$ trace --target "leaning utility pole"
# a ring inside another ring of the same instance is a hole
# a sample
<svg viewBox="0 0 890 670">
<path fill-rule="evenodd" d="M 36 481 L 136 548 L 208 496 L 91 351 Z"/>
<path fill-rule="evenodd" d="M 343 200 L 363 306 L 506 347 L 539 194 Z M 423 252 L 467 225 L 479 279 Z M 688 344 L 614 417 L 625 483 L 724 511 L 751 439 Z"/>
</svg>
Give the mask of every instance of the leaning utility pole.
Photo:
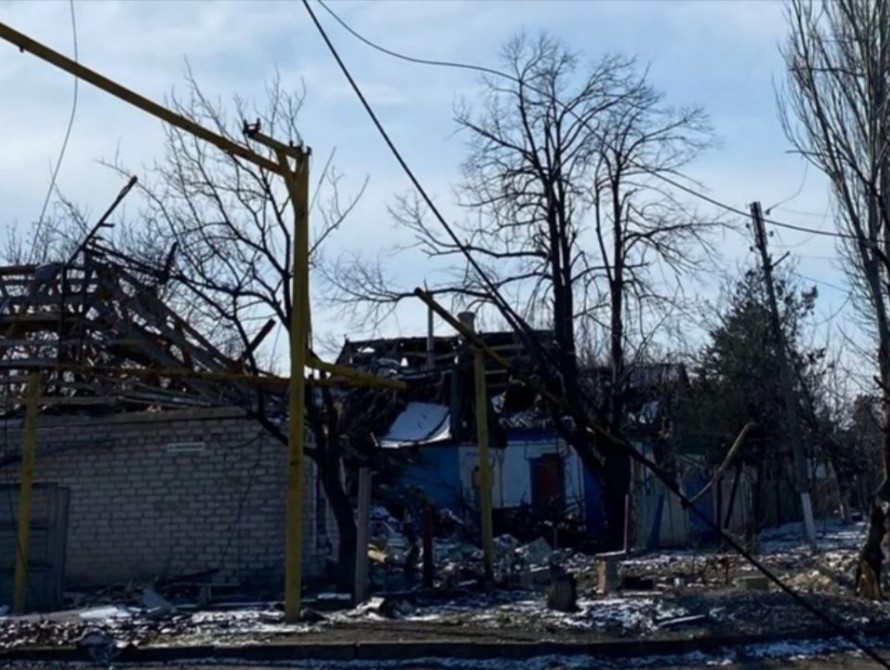
<svg viewBox="0 0 890 670">
<path fill-rule="evenodd" d="M 287 495 L 286 502 L 285 619 L 292 623 L 299 619 L 301 608 L 302 548 L 303 468 L 305 429 L 305 368 L 310 367 L 353 380 L 357 383 L 390 386 L 394 380 L 379 379 L 342 366 L 324 362 L 308 353 L 308 333 L 310 317 L 309 292 L 308 191 L 309 147 L 285 144 L 263 135 L 258 127 L 245 126 L 245 133 L 249 139 L 262 143 L 274 153 L 277 160 L 266 157 L 148 99 L 40 43 L 0 22 L 0 38 L 119 99 L 232 155 L 283 178 L 294 212 L 292 277 L 293 291 L 289 329 L 291 362 L 289 397 Z"/>
<path fill-rule="evenodd" d="M 764 281 L 768 296 L 772 331 L 775 339 L 780 379 L 782 385 L 787 414 L 788 430 L 792 448 L 794 463 L 794 480 L 800 493 L 804 524 L 804 536 L 807 543 L 814 547 L 816 543 L 815 528 L 809 482 L 808 470 L 800 435 L 796 401 L 793 391 L 786 356 L 786 348 L 780 322 L 772 272 L 774 265 L 767 249 L 767 240 L 760 202 L 753 202 L 750 207 L 754 229 L 755 243 L 761 257 Z"/>
</svg>

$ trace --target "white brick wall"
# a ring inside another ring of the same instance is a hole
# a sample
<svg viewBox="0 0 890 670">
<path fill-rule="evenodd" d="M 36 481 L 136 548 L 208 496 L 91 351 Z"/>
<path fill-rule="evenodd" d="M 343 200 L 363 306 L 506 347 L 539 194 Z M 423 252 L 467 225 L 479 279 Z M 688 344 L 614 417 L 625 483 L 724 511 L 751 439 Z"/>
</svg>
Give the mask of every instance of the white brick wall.
<svg viewBox="0 0 890 670">
<path fill-rule="evenodd" d="M 221 567 L 221 577 L 246 583 L 274 587 L 283 586 L 287 463 L 286 447 L 265 433 L 257 422 L 242 418 L 237 411 L 216 409 L 136 413 L 106 417 L 40 417 L 34 480 L 71 488 L 66 575 L 70 584 L 119 584 L 130 580 L 170 576 Z M 315 519 L 316 499 L 316 474 L 314 464 L 307 459 L 304 468 L 304 577 L 317 576 L 323 569 L 325 556 L 336 551 L 337 529 L 328 511 L 326 525 L 330 542 L 317 536 Z M 205 442 L 204 451 L 189 453 L 169 453 L 168 443 Z M 9 429 L 5 448 L 14 452 L 21 448 L 21 430 Z M 18 481 L 19 466 L 7 466 L 3 481 Z"/>
</svg>

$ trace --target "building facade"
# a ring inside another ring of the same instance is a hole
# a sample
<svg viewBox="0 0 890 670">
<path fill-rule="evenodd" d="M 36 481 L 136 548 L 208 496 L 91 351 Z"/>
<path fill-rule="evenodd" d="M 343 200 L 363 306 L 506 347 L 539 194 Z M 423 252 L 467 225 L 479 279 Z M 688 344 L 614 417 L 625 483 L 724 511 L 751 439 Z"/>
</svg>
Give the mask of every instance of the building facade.
<svg viewBox="0 0 890 670">
<path fill-rule="evenodd" d="M 109 585 L 218 570 L 213 580 L 272 589 L 283 588 L 285 549 L 285 510 L 287 467 L 287 448 L 236 409 L 192 409 L 126 413 L 102 417 L 40 416 L 34 477 L 38 486 L 65 494 L 67 511 L 64 532 L 64 574 L 67 587 Z M 315 465 L 307 460 L 304 470 L 304 578 L 321 575 L 327 557 L 336 557 L 337 530 L 317 481 Z M 22 443 L 21 424 L 9 423 L 4 436 L 4 485 L 17 484 L 21 467 L 15 460 Z M 14 510 L 10 507 L 0 513 L 6 517 Z"/>
</svg>

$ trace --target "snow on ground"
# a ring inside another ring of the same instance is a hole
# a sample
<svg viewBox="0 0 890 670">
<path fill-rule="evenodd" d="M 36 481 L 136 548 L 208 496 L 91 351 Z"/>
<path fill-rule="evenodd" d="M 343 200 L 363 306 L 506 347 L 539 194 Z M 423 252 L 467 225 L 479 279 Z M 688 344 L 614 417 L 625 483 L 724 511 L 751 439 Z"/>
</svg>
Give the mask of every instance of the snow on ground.
<svg viewBox="0 0 890 670">
<path fill-rule="evenodd" d="M 866 531 L 865 521 L 846 525 L 834 519 L 816 521 L 818 551 L 831 563 L 839 563 L 841 559 L 855 554 L 864 538 Z M 778 560 L 785 559 L 797 559 L 812 553 L 803 540 L 801 523 L 791 523 L 778 527 L 764 530 L 761 534 L 759 557 Z M 645 572 L 658 572 L 668 570 L 675 566 L 697 560 L 702 562 L 713 553 L 710 549 L 698 551 L 689 549 L 650 551 L 637 557 L 621 561 L 622 567 Z M 749 570 L 754 570 L 753 566 L 749 566 Z M 726 552 L 732 554 L 731 549 Z"/>
<path fill-rule="evenodd" d="M 827 519 L 816 522 L 817 538 L 817 545 L 820 551 L 839 551 L 856 550 L 865 537 L 866 529 L 865 521 L 846 525 L 835 519 Z M 770 554 L 805 551 L 807 550 L 802 538 L 802 523 L 791 523 L 775 528 L 764 530 L 761 535 L 761 549 L 763 553 Z"/>
<path fill-rule="evenodd" d="M 0 635 L 0 647 L 75 641 L 85 628 L 102 628 L 115 635 L 154 645 L 215 644 L 241 644 L 362 623 L 387 621 L 467 626 L 482 631 L 505 629 L 530 632 L 603 635 L 607 637 L 659 637 L 666 622 L 691 616 L 695 622 L 683 621 L 684 630 L 714 633 L 783 631 L 798 626 L 810 626 L 800 608 L 781 593 L 748 591 L 733 586 L 736 576 L 751 574 L 754 569 L 739 557 L 733 557 L 729 584 L 718 569 L 704 578 L 697 576 L 714 551 L 658 551 L 622 561 L 622 571 L 656 580 L 655 590 L 595 599 L 595 558 L 562 550 L 556 561 L 579 577 L 578 611 L 569 614 L 548 610 L 542 591 L 498 591 L 488 594 L 455 594 L 453 599 L 408 601 L 377 598 L 353 610 L 324 613 L 324 621 L 309 625 L 285 625 L 282 614 L 263 605 L 228 611 L 175 611 L 164 617 L 152 617 L 150 612 L 119 605 L 101 606 L 61 615 L 56 630 L 35 622 L 9 620 L 5 636 Z M 890 609 L 855 598 L 844 579 L 852 580 L 851 568 L 865 530 L 863 523 L 844 526 L 836 521 L 818 523 L 820 553 L 813 554 L 802 541 L 799 523 L 763 532 L 761 559 L 796 590 L 809 593 L 809 598 L 851 625 L 887 619 Z"/>
<path fill-rule="evenodd" d="M 80 611 L 76 614 L 82 619 L 88 621 L 101 621 L 123 619 L 131 619 L 138 612 L 131 608 L 123 606 L 103 606 Z"/>
<path fill-rule="evenodd" d="M 408 622 L 431 622 L 443 624 L 457 623 L 485 628 L 519 628 L 528 627 L 580 632 L 585 631 L 618 634 L 654 632 L 665 621 L 690 615 L 687 610 L 661 598 L 644 595 L 605 598 L 601 599 L 579 598 L 577 612 L 567 613 L 549 610 L 543 597 L 527 592 L 508 592 L 492 595 L 489 599 L 478 598 L 440 603 L 401 604 L 400 620 Z M 340 623 L 359 620 L 382 621 L 386 618 L 361 606 L 351 611 L 332 614 L 329 621 Z"/>
</svg>

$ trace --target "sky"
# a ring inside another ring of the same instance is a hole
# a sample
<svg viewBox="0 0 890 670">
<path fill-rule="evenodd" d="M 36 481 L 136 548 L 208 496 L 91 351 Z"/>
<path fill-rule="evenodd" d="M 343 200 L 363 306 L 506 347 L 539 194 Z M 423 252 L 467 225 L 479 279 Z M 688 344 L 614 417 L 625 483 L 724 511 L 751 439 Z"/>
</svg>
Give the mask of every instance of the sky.
<svg viewBox="0 0 890 670">
<path fill-rule="evenodd" d="M 786 35 L 782 2 L 767 0 L 634 1 L 535 0 L 332 0 L 331 7 L 359 33 L 393 50 L 428 59 L 455 60 L 496 67 L 500 46 L 517 32 L 547 31 L 592 60 L 610 52 L 634 55 L 650 66 L 651 81 L 674 105 L 699 104 L 708 112 L 722 144 L 689 167 L 707 195 L 744 211 L 756 199 L 782 222 L 829 230 L 833 227 L 824 179 L 792 153 L 779 123 L 774 88 L 784 77 L 779 45 Z M 300 130 L 315 156 L 327 157 L 332 149 L 347 192 L 368 179 L 368 188 L 351 216 L 330 240 L 325 253 L 385 254 L 406 239 L 387 213 L 394 196 L 411 186 L 371 123 L 299 2 L 74 0 L 80 62 L 156 101 L 182 88 L 186 61 L 208 98 L 262 98 L 265 83 L 278 71 L 284 87 L 307 88 Z M 316 5 L 320 20 L 405 158 L 448 217 L 458 216 L 451 194 L 467 149 L 453 122 L 454 103 L 479 91 L 474 73 L 410 64 L 377 52 L 355 40 Z M 0 122 L 6 130 L 0 139 L 4 160 L 0 166 L 0 200 L 4 205 L 4 225 L 32 226 L 39 214 L 70 114 L 73 85 L 71 76 L 7 44 L 0 44 Z M 161 157 L 163 130 L 159 121 L 86 84 L 80 86 L 76 118 L 56 184 L 65 196 L 99 215 L 122 187 L 121 179 L 99 163 L 117 156 L 129 166 L 146 165 Z M 789 250 L 801 277 L 819 281 L 818 319 L 830 325 L 851 323 L 846 284 L 832 239 L 777 229 L 770 242 L 776 255 Z M 64 0 L 0 1 L 0 21 L 69 56 L 74 55 L 69 4 Z M 315 294 L 313 308 L 315 331 L 341 338 L 366 336 L 357 325 L 325 309 Z M 409 290 L 429 277 L 429 263 L 416 253 L 404 252 L 391 265 L 393 277 Z M 427 316 L 419 304 L 405 303 L 381 333 L 423 334 Z M 729 233 L 717 243 L 729 269 L 750 258 L 751 240 L 743 235 Z M 705 297 L 716 295 L 716 280 L 701 290 Z"/>
</svg>

